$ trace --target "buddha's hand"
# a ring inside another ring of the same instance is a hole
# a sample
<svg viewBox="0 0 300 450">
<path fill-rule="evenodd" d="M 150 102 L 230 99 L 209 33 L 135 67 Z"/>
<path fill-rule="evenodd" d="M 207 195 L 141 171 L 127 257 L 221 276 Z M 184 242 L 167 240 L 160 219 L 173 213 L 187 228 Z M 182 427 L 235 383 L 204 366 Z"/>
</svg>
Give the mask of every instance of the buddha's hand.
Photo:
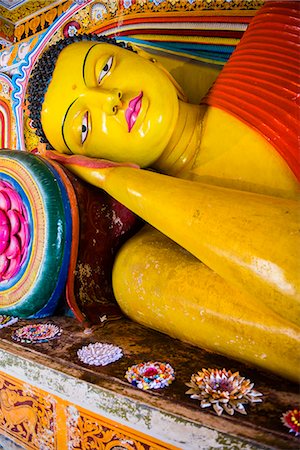
<svg viewBox="0 0 300 450">
<path fill-rule="evenodd" d="M 107 173 L 109 169 L 117 167 L 127 167 L 139 169 L 139 166 L 135 164 L 125 162 L 119 163 L 103 159 L 93 158 L 81 155 L 70 155 L 62 154 L 52 150 L 49 150 L 44 153 L 45 158 L 56 161 L 66 167 L 75 174 L 89 183 L 94 185 L 98 187 L 102 187 Z"/>
</svg>

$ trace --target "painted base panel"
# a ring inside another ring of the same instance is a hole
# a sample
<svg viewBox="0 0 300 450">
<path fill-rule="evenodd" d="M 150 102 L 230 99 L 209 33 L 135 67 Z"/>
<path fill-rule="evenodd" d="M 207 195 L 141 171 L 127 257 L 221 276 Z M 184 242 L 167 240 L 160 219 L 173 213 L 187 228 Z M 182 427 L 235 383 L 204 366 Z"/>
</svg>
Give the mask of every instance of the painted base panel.
<svg viewBox="0 0 300 450">
<path fill-rule="evenodd" d="M 217 355 L 201 350 L 145 328 L 125 319 L 107 323 L 104 327 L 96 326 L 88 335 L 74 319 L 55 316 L 50 322 L 60 325 L 63 330 L 61 338 L 40 344 L 20 344 L 13 341 L 11 335 L 14 330 L 31 322 L 23 320 L 9 327 L 0 330 L 0 449 L 9 450 L 25 449 L 40 450 L 147 450 L 180 449 L 186 450 L 211 449 L 294 449 L 299 447 L 299 438 L 289 434 L 280 419 L 283 412 L 296 406 L 300 402 L 299 387 L 282 379 Z M 185 394 L 190 375 L 203 367 L 215 367 L 236 370 L 255 383 L 255 388 L 264 394 L 264 402 L 247 406 L 248 415 L 218 416 L 210 409 L 200 409 L 199 403 Z M 144 392 L 130 385 L 124 377 L 127 367 L 148 360 L 168 361 L 176 370 L 176 380 L 168 387 L 158 391 Z M 122 349 L 125 357 L 105 367 L 88 366 L 77 359 L 77 350 L 88 343 L 97 341 L 119 345 Z"/>
</svg>

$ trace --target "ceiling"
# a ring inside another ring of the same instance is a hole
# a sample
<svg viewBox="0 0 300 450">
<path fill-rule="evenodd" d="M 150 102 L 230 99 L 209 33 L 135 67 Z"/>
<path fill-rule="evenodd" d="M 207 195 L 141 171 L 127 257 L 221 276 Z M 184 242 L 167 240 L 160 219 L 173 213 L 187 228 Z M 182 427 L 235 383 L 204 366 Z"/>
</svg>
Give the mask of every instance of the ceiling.
<svg viewBox="0 0 300 450">
<path fill-rule="evenodd" d="M 20 5 L 20 4 L 24 4 L 24 3 L 29 0 L 0 0 L 0 5 L 8 9 L 12 9 Z"/>
<path fill-rule="evenodd" d="M 5 19 L 15 24 L 20 21 L 24 20 L 30 15 L 37 13 L 43 9 L 47 9 L 62 2 L 58 0 L 54 1 L 48 0 L 0 0 L 0 16 Z"/>
<path fill-rule="evenodd" d="M 13 43 L 20 40 L 20 36 L 17 35 L 18 28 L 36 16 L 43 14 L 59 5 L 66 2 L 66 0 L 57 0 L 53 1 L 49 0 L 0 0 L 0 47 L 11 45 Z"/>
</svg>

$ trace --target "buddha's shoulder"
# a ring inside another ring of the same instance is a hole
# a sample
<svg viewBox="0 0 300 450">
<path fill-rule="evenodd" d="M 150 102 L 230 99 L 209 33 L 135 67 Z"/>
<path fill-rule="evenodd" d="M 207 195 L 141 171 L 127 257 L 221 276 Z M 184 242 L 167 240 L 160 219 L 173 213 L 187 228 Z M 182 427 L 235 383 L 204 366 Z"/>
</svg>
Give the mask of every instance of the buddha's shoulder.
<svg viewBox="0 0 300 450">
<path fill-rule="evenodd" d="M 198 154 L 191 172 L 183 177 L 198 181 L 270 195 L 289 197 L 298 197 L 300 192 L 300 185 L 286 161 L 273 146 L 261 135 L 240 120 L 217 108 L 209 107 L 203 125 L 201 144 Z"/>
</svg>

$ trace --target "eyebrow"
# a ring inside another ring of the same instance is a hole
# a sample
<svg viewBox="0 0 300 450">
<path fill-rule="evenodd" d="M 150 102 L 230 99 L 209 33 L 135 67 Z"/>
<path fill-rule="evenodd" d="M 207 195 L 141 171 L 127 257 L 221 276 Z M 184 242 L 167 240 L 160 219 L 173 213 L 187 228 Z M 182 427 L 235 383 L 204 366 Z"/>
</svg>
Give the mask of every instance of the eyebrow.
<svg viewBox="0 0 300 450">
<path fill-rule="evenodd" d="M 74 103 L 78 100 L 78 96 L 69 106 L 64 116 L 62 124 L 62 137 L 64 142 L 66 146 L 70 151 L 73 155 L 73 153 L 71 149 L 68 145 L 65 138 L 64 131 L 64 127 L 66 119 L 70 109 Z"/>
<path fill-rule="evenodd" d="M 73 153 L 66 141 L 65 135 L 64 132 L 64 127 L 66 119 L 70 109 L 75 102 L 77 101 L 78 97 L 69 105 L 69 106 L 64 116 L 62 124 L 62 137 L 64 142 L 66 146 L 70 151 L 72 153 Z M 86 84 L 85 79 L 85 74 L 84 76 L 86 61 L 90 52 L 98 43 L 95 43 L 87 52 L 84 58 L 82 69 L 82 74 L 84 83 Z"/>
<path fill-rule="evenodd" d="M 84 59 L 82 69 L 82 74 L 84 83 L 86 84 L 85 79 L 85 67 L 88 56 L 92 49 L 97 45 L 99 44 L 97 43 L 95 43 L 87 52 Z"/>
</svg>

